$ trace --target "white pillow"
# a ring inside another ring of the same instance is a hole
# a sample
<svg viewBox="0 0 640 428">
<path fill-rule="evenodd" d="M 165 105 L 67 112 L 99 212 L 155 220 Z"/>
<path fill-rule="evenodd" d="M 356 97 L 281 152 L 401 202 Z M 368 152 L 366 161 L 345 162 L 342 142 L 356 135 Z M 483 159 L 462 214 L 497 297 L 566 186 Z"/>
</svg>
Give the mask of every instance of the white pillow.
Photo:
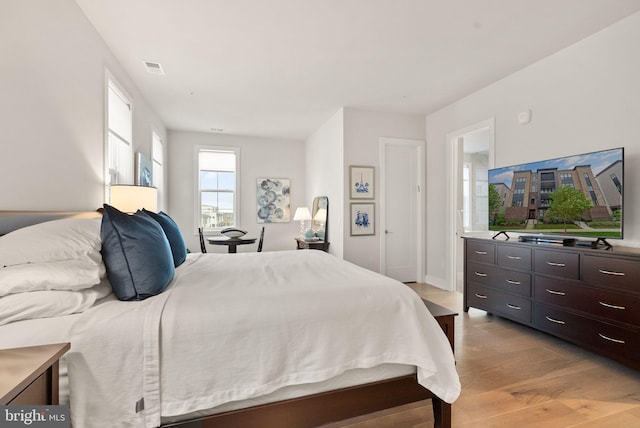
<svg viewBox="0 0 640 428">
<path fill-rule="evenodd" d="M 95 302 L 111 293 L 111 288 L 106 279 L 102 283 L 91 288 L 79 291 L 40 291 L 12 294 L 0 298 L 0 325 L 28 319 L 54 317 L 83 312 L 93 306 Z"/>
<path fill-rule="evenodd" d="M 19 229 L 0 237 L 0 268 L 28 263 L 70 260 L 83 260 L 90 261 L 97 265 L 102 264 L 100 234 L 101 218 L 68 218 L 70 219 L 54 220 Z"/>
<path fill-rule="evenodd" d="M 101 279 L 106 276 L 106 270 L 104 264 L 97 265 L 90 261 L 82 260 L 64 260 L 60 261 L 37 263 L 30 263 L 11 266 L 0 269 L 0 297 L 10 294 L 33 291 L 54 290 L 77 290 L 89 288 L 99 283 Z"/>
</svg>

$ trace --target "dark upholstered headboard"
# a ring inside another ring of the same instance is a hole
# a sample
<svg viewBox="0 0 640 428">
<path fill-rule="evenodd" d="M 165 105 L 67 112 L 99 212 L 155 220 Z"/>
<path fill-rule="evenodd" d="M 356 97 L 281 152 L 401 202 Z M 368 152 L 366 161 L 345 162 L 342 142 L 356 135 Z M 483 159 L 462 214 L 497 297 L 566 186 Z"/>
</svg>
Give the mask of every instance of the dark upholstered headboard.
<svg viewBox="0 0 640 428">
<path fill-rule="evenodd" d="M 100 216 L 101 214 L 97 212 L 78 212 L 46 211 L 0 211 L 0 236 L 17 229 L 27 226 L 52 220 L 68 218 L 92 218 Z"/>
</svg>

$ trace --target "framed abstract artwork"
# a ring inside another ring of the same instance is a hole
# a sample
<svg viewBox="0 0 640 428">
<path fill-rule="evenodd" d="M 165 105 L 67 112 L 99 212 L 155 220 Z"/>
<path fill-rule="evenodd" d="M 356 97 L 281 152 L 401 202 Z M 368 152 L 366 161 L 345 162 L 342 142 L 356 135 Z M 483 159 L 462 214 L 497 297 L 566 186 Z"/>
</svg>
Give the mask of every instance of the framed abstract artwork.
<svg viewBox="0 0 640 428">
<path fill-rule="evenodd" d="M 257 199 L 257 223 L 279 223 L 290 222 L 291 217 L 290 208 L 290 180 L 281 178 L 258 178 L 256 191 Z"/>
<path fill-rule="evenodd" d="M 350 166 L 350 199 L 374 199 L 374 183 L 375 179 L 373 166 Z"/>
<path fill-rule="evenodd" d="M 153 186 L 152 173 L 152 163 L 150 159 L 141 153 L 139 151 L 137 154 L 137 165 L 136 184 L 140 186 L 146 186 L 148 187 Z"/>
<path fill-rule="evenodd" d="M 351 214 L 350 219 L 350 236 L 360 236 L 375 235 L 375 203 L 351 203 L 350 208 Z"/>
</svg>

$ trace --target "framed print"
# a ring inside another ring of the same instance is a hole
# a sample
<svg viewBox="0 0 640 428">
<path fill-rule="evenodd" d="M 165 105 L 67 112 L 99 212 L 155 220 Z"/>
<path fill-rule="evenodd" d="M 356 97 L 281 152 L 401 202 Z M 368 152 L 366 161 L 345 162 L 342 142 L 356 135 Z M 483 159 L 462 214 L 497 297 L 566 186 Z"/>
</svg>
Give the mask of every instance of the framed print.
<svg viewBox="0 0 640 428">
<path fill-rule="evenodd" d="M 257 223 L 279 223 L 290 222 L 290 180 L 281 178 L 258 178 L 256 191 L 257 193 Z"/>
<path fill-rule="evenodd" d="M 374 199 L 374 166 L 350 166 L 350 199 Z"/>
<path fill-rule="evenodd" d="M 351 215 L 350 228 L 350 236 L 360 236 L 375 235 L 375 203 L 351 203 L 350 206 Z"/>
<path fill-rule="evenodd" d="M 137 172 L 136 177 L 137 185 L 141 186 L 145 186 L 149 187 L 153 185 L 152 180 L 152 163 L 150 159 L 141 153 L 139 151 L 137 154 Z"/>
</svg>

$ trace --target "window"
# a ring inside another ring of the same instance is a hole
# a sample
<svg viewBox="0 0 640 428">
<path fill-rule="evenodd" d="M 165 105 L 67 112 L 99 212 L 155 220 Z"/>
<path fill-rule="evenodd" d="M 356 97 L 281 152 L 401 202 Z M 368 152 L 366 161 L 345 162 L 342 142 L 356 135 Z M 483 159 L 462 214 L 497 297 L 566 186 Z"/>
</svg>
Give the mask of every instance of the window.
<svg viewBox="0 0 640 428">
<path fill-rule="evenodd" d="M 107 79 L 107 155 L 108 161 L 107 182 L 107 186 L 114 184 L 133 184 L 133 165 L 132 130 L 133 126 L 132 105 L 128 98 L 122 90 L 121 91 L 113 80 Z"/>
<path fill-rule="evenodd" d="M 622 193 L 622 187 L 621 183 L 617 177 L 615 173 L 611 173 L 613 174 L 610 174 L 610 177 L 613 182 L 619 193 Z"/>
<path fill-rule="evenodd" d="M 154 131 L 152 134 L 152 172 L 153 186 L 157 188 L 158 194 L 159 209 L 164 208 L 164 181 L 163 158 L 163 143 L 159 136 Z"/>
<path fill-rule="evenodd" d="M 570 186 L 571 188 L 575 188 L 572 174 L 570 173 L 560 173 L 561 187 L 566 186 Z"/>
<path fill-rule="evenodd" d="M 198 178 L 198 206 L 196 212 L 198 213 L 197 226 L 209 231 L 238 225 L 238 202 L 237 175 L 239 160 L 239 148 L 197 148 Z"/>
<path fill-rule="evenodd" d="M 463 168 L 463 229 L 465 232 L 468 231 L 471 225 L 471 185 L 470 181 L 471 175 L 470 168 L 471 170 L 471 163 L 464 163 Z"/>
</svg>

